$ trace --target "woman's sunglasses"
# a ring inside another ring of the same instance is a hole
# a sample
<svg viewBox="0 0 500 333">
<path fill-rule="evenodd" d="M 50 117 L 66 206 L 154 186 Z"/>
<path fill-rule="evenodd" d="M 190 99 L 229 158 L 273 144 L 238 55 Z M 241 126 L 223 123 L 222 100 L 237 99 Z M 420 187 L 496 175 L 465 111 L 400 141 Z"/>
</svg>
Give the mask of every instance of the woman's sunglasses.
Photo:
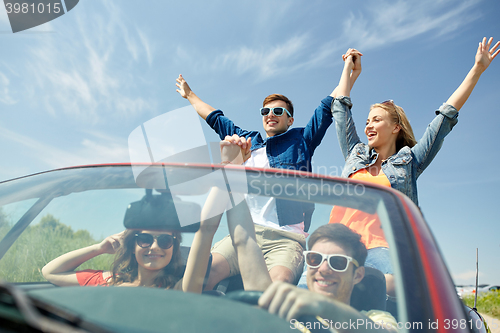
<svg viewBox="0 0 500 333">
<path fill-rule="evenodd" d="M 328 255 L 313 251 L 304 251 L 305 259 L 307 266 L 314 268 L 318 268 L 322 264 L 324 260 L 327 260 L 329 267 L 333 270 L 338 272 L 342 272 L 346 271 L 351 261 L 356 267 L 359 267 L 359 263 L 355 259 L 351 257 L 339 254 L 332 254 Z"/>
<path fill-rule="evenodd" d="M 291 113 L 285 108 L 281 107 L 272 108 L 264 107 L 260 109 L 260 111 L 262 116 L 266 116 L 271 112 L 276 116 L 281 116 L 284 114 L 285 110 L 289 117 L 292 117 Z"/>
<path fill-rule="evenodd" d="M 155 239 L 156 239 L 158 246 L 163 249 L 168 249 L 172 247 L 174 243 L 175 236 L 168 234 L 153 235 L 146 233 L 135 234 L 135 239 L 138 246 L 142 248 L 147 248 L 153 245 Z"/>
</svg>

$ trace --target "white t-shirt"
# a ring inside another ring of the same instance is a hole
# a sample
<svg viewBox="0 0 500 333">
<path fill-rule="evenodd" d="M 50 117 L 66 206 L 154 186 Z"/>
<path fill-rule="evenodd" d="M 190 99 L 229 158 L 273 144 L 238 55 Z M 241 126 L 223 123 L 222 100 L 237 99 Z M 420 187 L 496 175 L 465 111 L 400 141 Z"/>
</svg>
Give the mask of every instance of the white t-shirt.
<svg viewBox="0 0 500 333">
<path fill-rule="evenodd" d="M 246 198 L 249 209 L 254 223 L 260 225 L 267 227 L 301 234 L 306 237 L 309 235 L 304 230 L 304 222 L 291 225 L 280 226 L 278 219 L 276 205 L 276 199 L 273 197 L 267 197 L 259 195 L 248 194 Z M 270 168 L 270 166 L 266 151 L 266 147 L 257 149 L 251 153 L 251 157 L 243 164 L 246 166 L 253 167 Z"/>
</svg>

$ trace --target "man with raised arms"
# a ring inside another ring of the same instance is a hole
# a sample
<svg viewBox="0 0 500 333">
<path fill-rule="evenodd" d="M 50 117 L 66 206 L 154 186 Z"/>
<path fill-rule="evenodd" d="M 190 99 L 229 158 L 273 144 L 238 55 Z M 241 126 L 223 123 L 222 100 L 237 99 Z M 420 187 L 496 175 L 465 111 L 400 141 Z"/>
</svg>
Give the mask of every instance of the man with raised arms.
<svg viewBox="0 0 500 333">
<path fill-rule="evenodd" d="M 235 140 L 235 142 L 244 148 L 251 145 L 251 156 L 243 165 L 266 168 L 279 168 L 306 171 L 312 171 L 311 160 L 316 148 L 320 143 L 332 122 L 331 107 L 333 100 L 331 96 L 324 98 L 306 126 L 302 128 L 292 128 L 294 111 L 292 102 L 285 96 L 277 94 L 267 96 L 260 111 L 266 136 L 264 139 L 258 131 L 244 130 L 237 126 L 220 111 L 202 101 L 191 89 L 183 77 L 179 75 L 176 86 L 180 95 L 188 100 L 197 112 L 216 132 L 223 141 L 227 137 L 241 137 L 246 140 Z M 296 282 L 302 271 L 304 247 L 314 205 L 306 203 L 299 204 L 272 197 L 248 195 L 247 200 L 255 227 L 258 245 L 266 254 L 265 259 L 272 281 Z M 239 268 L 233 245 L 229 235 L 220 242 L 215 245 L 212 251 L 213 257 L 212 267 L 206 289 L 211 289 L 222 279 L 239 273 Z M 352 85 L 359 75 L 361 68 L 354 70 L 351 79 Z"/>
</svg>

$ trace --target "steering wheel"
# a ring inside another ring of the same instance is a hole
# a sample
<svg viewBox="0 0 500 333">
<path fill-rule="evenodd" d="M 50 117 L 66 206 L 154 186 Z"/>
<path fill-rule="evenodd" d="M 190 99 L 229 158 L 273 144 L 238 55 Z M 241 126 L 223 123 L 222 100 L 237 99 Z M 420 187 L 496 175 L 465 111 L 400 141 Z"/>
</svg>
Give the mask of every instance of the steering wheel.
<svg viewBox="0 0 500 333">
<path fill-rule="evenodd" d="M 259 298 L 264 293 L 261 291 L 252 291 L 238 290 L 227 293 L 225 297 L 232 300 L 241 302 L 257 306 Z M 308 328 L 311 333 L 320 332 L 337 332 L 332 327 L 332 331 L 325 325 L 320 322 L 315 316 L 311 315 L 306 315 L 298 318 L 297 317 L 297 321 L 303 323 Z M 293 328 L 294 331 L 298 329 Z"/>
</svg>

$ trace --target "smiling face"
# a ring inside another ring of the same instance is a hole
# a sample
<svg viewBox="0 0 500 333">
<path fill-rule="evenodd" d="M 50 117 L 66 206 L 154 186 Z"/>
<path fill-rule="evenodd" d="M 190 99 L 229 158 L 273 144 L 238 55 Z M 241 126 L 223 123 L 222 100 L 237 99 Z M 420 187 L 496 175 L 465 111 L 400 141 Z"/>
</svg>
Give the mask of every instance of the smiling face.
<svg viewBox="0 0 500 333">
<path fill-rule="evenodd" d="M 370 112 L 367 120 L 365 129 L 365 133 L 368 139 L 368 143 L 371 148 L 379 148 L 395 146 L 398 135 L 400 128 L 400 126 L 392 120 L 388 112 L 381 108 L 375 106 Z"/>
<path fill-rule="evenodd" d="M 307 285 L 309 290 L 333 298 L 346 304 L 350 304 L 350 299 L 353 288 L 354 285 L 361 281 L 364 275 L 364 267 L 356 268 L 352 262 L 350 262 L 346 272 L 338 272 L 331 269 L 326 259 L 318 268 L 307 267 Z M 319 239 L 310 250 L 319 252 L 325 254 L 341 254 L 349 256 L 353 256 L 336 243 L 326 239 Z"/>
<path fill-rule="evenodd" d="M 162 249 L 160 246 L 159 248 L 157 239 L 155 239 L 152 245 L 148 247 L 144 248 L 140 247 L 136 242 L 135 247 L 135 256 L 140 270 L 141 268 L 154 271 L 160 270 L 167 266 L 170 262 L 172 258 L 174 246 L 173 246 L 168 249 Z M 144 230 L 140 232 L 151 234 L 151 235 L 155 236 L 166 234 L 172 234 L 171 232 L 163 231 L 165 232 Z"/>
<path fill-rule="evenodd" d="M 267 137 L 269 137 L 286 132 L 293 123 L 294 119 L 293 117 L 289 117 L 286 112 L 281 116 L 275 116 L 273 112 L 268 113 L 270 114 L 263 116 L 263 126 L 266 133 Z M 275 100 L 264 105 L 264 107 L 274 108 L 279 107 L 287 108 L 287 104 L 283 101 L 279 100 Z"/>
</svg>

